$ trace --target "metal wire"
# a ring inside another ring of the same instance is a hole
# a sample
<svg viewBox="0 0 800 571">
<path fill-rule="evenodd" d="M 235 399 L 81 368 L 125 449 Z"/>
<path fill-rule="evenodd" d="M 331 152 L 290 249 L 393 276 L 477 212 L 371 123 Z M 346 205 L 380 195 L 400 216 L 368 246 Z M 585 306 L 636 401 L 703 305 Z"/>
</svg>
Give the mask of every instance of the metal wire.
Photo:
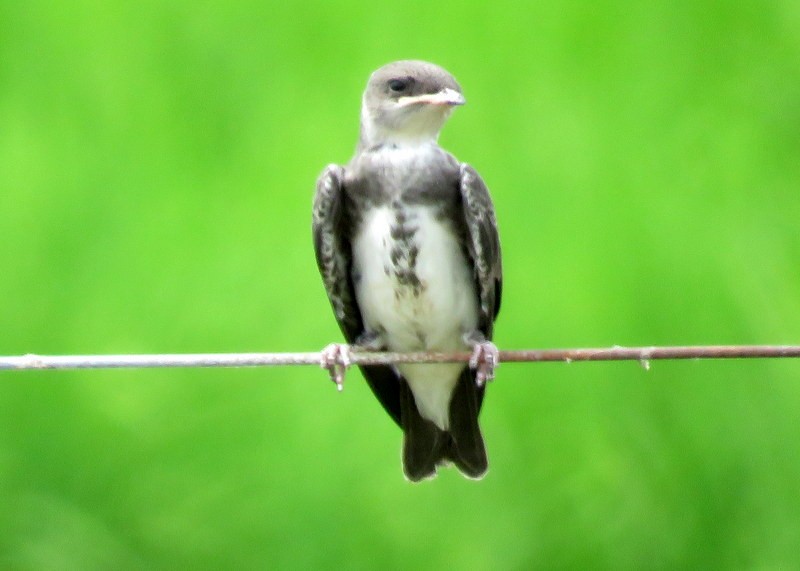
<svg viewBox="0 0 800 571">
<path fill-rule="evenodd" d="M 0 370 L 83 369 L 205 367 L 261 367 L 268 366 L 321 365 L 321 353 L 317 352 L 299 353 L 228 353 L 192 354 L 78 355 L 52 356 L 31 354 L 16 356 L 0 357 Z M 800 345 L 718 345 L 702 346 L 623 347 L 500 351 L 500 362 L 554 362 L 635 360 L 647 365 L 651 360 L 677 359 L 796 358 L 800 358 Z M 410 363 L 435 363 L 468 362 L 471 354 L 467 352 L 444 353 L 428 352 L 401 353 L 385 352 L 366 352 L 354 350 L 350 361 L 355 365 L 368 365 Z"/>
</svg>

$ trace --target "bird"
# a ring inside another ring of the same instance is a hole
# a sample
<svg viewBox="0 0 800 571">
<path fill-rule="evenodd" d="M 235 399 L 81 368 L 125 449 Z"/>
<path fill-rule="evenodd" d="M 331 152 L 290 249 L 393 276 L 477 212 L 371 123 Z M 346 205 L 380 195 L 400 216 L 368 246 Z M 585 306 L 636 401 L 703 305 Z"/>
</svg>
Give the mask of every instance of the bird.
<svg viewBox="0 0 800 571">
<path fill-rule="evenodd" d="M 377 351 L 471 351 L 470 363 L 360 365 L 361 372 L 385 410 L 403 431 L 402 462 L 404 476 L 413 483 L 435 477 L 440 466 L 454 465 L 466 478 L 481 479 L 488 471 L 487 451 L 478 421 L 487 382 L 493 379 L 500 352 L 491 340 L 501 301 L 502 279 L 501 250 L 494 207 L 486 184 L 472 166 L 461 162 L 438 145 L 439 133 L 454 109 L 467 101 L 453 75 L 434 63 L 404 59 L 384 65 L 370 75 L 362 100 L 359 138 L 353 158 L 345 165 L 329 164 L 318 178 L 313 202 L 312 231 L 317 264 L 336 319 L 348 344 L 331 343 L 321 353 L 321 363 L 340 387 L 354 350 Z"/>
</svg>

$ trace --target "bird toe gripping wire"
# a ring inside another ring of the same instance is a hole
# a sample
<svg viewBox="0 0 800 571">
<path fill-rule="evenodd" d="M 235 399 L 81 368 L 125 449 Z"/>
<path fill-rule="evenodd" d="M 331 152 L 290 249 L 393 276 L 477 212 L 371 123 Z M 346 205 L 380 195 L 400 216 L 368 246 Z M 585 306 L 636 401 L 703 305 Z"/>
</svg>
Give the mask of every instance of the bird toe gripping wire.
<svg viewBox="0 0 800 571">
<path fill-rule="evenodd" d="M 495 344 L 489 341 L 486 341 L 475 344 L 472 354 L 469 361 L 469 366 L 476 371 L 476 383 L 479 387 L 485 385 L 485 383 L 494 379 L 494 372 L 499 363 L 499 351 Z"/>
<path fill-rule="evenodd" d="M 344 344 L 332 343 L 325 347 L 320 353 L 320 366 L 328 371 L 331 379 L 336 385 L 338 391 L 342 391 L 344 386 L 344 381 L 347 370 L 352 364 L 351 352 L 349 345 Z"/>
</svg>

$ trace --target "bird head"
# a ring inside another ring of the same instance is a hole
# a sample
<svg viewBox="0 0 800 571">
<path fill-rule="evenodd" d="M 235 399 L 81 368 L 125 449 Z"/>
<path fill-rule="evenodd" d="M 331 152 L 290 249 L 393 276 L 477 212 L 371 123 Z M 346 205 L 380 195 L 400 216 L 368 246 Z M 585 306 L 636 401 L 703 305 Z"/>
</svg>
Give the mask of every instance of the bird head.
<svg viewBox="0 0 800 571">
<path fill-rule="evenodd" d="M 460 87 L 452 75 L 437 65 L 422 61 L 406 60 L 390 63 L 380 68 L 371 75 L 364 93 L 361 114 L 361 148 L 367 148 L 379 145 L 413 146 L 436 141 L 439 133 L 454 107 L 466 103 Z"/>
</svg>

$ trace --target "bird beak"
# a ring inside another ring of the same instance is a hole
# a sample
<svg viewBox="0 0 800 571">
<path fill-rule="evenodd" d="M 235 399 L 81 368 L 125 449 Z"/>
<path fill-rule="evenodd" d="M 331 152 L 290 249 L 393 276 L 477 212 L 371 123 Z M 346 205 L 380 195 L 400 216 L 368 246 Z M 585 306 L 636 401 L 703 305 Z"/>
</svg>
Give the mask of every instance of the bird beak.
<svg viewBox="0 0 800 571">
<path fill-rule="evenodd" d="M 453 106 L 462 105 L 466 103 L 464 96 L 460 93 L 450 88 L 446 88 L 436 93 L 402 97 L 398 99 L 398 104 L 403 107 L 419 104 L 440 105 Z"/>
</svg>

